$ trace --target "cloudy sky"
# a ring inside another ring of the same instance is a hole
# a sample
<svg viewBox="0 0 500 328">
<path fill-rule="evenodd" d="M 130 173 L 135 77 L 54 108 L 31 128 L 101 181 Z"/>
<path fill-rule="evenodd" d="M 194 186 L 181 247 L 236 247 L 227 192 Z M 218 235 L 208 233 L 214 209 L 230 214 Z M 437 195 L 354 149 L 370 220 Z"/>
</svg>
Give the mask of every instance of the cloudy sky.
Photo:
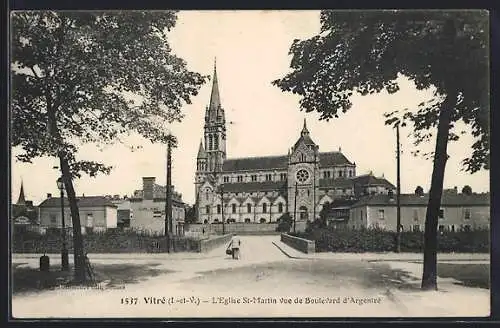
<svg viewBox="0 0 500 328">
<path fill-rule="evenodd" d="M 284 155 L 297 139 L 305 117 L 313 139 L 323 151 L 341 150 L 352 161 L 356 162 L 358 175 L 372 171 L 377 177 L 382 175 L 396 184 L 395 131 L 384 124 L 383 112 L 415 106 L 430 97 L 431 91 L 417 91 L 410 81 L 400 80 L 401 90 L 392 96 L 384 93 L 370 96 L 353 96 L 353 108 L 340 118 L 327 122 L 318 120 L 318 114 L 300 112 L 298 104 L 300 99 L 271 85 L 271 81 L 281 77 L 289 70 L 290 57 L 288 51 L 293 40 L 307 38 L 319 32 L 319 11 L 190 11 L 180 13 L 177 25 L 171 33 L 169 41 L 176 54 L 186 60 L 190 69 L 205 74 L 212 74 L 214 60 L 216 56 L 221 98 L 228 123 L 228 157 Z M 131 145 L 143 147 L 134 151 L 120 143 L 101 149 L 95 145 L 86 145 L 80 152 L 80 158 L 99 160 L 115 168 L 109 176 L 101 175 L 96 178 L 83 177 L 74 183 L 78 195 L 130 194 L 141 187 L 143 176 L 155 176 L 160 184 L 165 184 L 165 147 L 144 141 L 132 135 L 128 140 Z M 203 135 L 203 123 L 205 107 L 209 102 L 211 83 L 204 85 L 191 104 L 184 107 L 185 120 L 172 126 L 172 131 L 179 139 L 179 146 L 173 153 L 173 182 L 187 203 L 194 202 L 194 177 L 198 145 Z M 12 190 L 13 202 L 17 199 L 22 178 L 26 196 L 37 204 L 49 193 L 57 194 L 56 181 L 58 173 L 53 167 L 58 161 L 50 158 L 42 158 L 31 164 L 12 162 Z M 446 166 L 445 187 L 470 185 L 475 192 L 489 191 L 489 172 L 480 172 L 473 175 L 461 171 L 460 161 L 469 155 L 473 138 L 464 138 L 449 145 L 450 158 Z M 429 189 L 433 162 L 410 155 L 415 148 L 407 136 L 410 130 L 401 129 L 402 156 L 401 161 L 402 170 L 401 183 L 403 192 L 413 192 L 417 184 Z M 434 143 L 423 146 L 424 150 L 433 150 Z"/>
</svg>

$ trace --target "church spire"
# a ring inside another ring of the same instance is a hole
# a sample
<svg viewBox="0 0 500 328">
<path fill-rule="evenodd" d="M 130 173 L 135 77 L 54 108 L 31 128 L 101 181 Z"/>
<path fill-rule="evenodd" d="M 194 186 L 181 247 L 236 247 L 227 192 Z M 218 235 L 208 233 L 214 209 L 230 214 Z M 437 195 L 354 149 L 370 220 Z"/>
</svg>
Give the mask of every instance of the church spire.
<svg viewBox="0 0 500 328">
<path fill-rule="evenodd" d="M 23 181 L 21 181 L 21 185 L 20 192 L 18 200 L 16 204 L 19 205 L 24 205 L 25 203 L 25 198 L 23 185 Z"/>
<path fill-rule="evenodd" d="M 204 149 L 202 140 L 200 140 L 200 142 L 197 158 L 199 159 L 203 159 L 207 157 L 206 153 Z"/>
<path fill-rule="evenodd" d="M 307 128 L 306 119 L 304 118 L 303 128 L 301 134 L 302 136 L 309 135 L 309 132 Z"/>
<path fill-rule="evenodd" d="M 216 63 L 216 59 L 214 59 L 214 69 L 211 94 L 209 109 L 208 107 L 209 115 L 209 117 L 212 118 L 216 119 L 217 114 L 220 107 L 221 107 L 219 91 L 217 75 Z"/>
</svg>

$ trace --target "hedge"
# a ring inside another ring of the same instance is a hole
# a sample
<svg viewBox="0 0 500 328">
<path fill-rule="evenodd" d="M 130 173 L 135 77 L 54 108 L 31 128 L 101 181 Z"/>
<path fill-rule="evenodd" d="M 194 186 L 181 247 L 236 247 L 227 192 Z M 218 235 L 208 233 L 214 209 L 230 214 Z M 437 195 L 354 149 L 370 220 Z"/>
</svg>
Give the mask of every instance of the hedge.
<svg viewBox="0 0 500 328">
<path fill-rule="evenodd" d="M 84 248 L 87 253 L 143 253 L 164 252 L 166 249 L 166 240 L 165 236 L 151 234 L 134 231 L 110 230 L 102 233 L 88 233 L 83 236 L 84 244 Z M 12 242 L 12 253 L 59 253 L 62 247 L 62 241 L 60 232 L 49 231 L 45 234 L 41 234 L 34 232 L 13 233 Z M 198 252 L 200 248 L 200 242 L 198 238 L 182 237 L 176 237 L 173 238 L 174 250 L 179 251 L 185 251 Z M 73 239 L 69 234 L 66 238 L 69 252 L 73 251 Z"/>
<path fill-rule="evenodd" d="M 306 232 L 296 233 L 291 235 L 315 241 L 316 245 L 316 252 L 323 252 L 327 251 L 338 252 L 389 252 L 394 251 L 396 232 L 377 229 L 351 230 L 330 230 L 323 228 L 314 228 Z M 490 249 L 490 232 L 487 230 L 476 230 L 465 232 L 444 232 L 438 235 L 438 252 L 451 252 L 468 253 L 472 252 L 485 253 L 489 253 Z M 424 233 L 420 232 L 403 231 L 401 234 L 401 252 L 423 252 Z"/>
</svg>

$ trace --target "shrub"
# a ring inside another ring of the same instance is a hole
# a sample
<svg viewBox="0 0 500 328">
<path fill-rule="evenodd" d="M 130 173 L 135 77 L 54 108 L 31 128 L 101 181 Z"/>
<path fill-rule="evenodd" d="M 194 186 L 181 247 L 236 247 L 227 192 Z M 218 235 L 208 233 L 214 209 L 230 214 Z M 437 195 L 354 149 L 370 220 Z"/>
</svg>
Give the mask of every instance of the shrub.
<svg viewBox="0 0 500 328">
<path fill-rule="evenodd" d="M 89 253 L 118 253 L 137 252 L 141 253 L 152 252 L 159 252 L 166 249 L 166 241 L 165 236 L 148 231 L 139 231 L 107 230 L 109 231 L 97 232 L 87 234 L 83 236 L 85 251 Z M 14 234 L 12 241 L 12 252 L 17 253 L 60 253 L 62 246 L 62 241 L 60 232 L 49 232 L 43 235 L 36 233 L 32 233 Z M 194 251 L 198 249 L 197 244 L 199 241 L 193 238 L 176 236 L 174 240 L 174 246 L 177 251 Z M 70 252 L 72 251 L 72 238 L 67 235 L 67 247 Z"/>
<path fill-rule="evenodd" d="M 289 232 L 292 226 L 292 219 L 289 213 L 285 213 L 278 219 L 279 221 L 277 228 L 276 226 L 276 231 L 279 232 Z"/>
<path fill-rule="evenodd" d="M 346 230 L 330 230 L 322 228 L 312 228 L 305 232 L 291 233 L 294 236 L 315 241 L 317 252 L 331 251 L 338 252 L 390 252 L 395 250 L 395 232 L 378 229 Z M 476 230 L 468 232 L 445 232 L 438 236 L 438 252 L 489 252 L 489 231 L 485 230 Z M 423 252 L 424 236 L 423 232 L 405 231 L 401 233 L 401 251 L 406 252 Z"/>
</svg>

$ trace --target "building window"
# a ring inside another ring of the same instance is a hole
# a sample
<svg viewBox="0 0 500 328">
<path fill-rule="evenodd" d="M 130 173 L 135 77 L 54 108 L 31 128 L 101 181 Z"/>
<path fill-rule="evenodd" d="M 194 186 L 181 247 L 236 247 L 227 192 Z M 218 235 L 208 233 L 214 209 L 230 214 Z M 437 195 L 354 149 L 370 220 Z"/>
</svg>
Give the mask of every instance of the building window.
<svg viewBox="0 0 500 328">
<path fill-rule="evenodd" d="M 50 220 L 51 224 L 57 224 L 57 219 L 56 215 L 52 214 L 50 216 Z"/>
<path fill-rule="evenodd" d="M 420 227 L 417 223 L 417 225 L 413 225 L 413 231 L 415 232 L 419 232 L 420 231 Z"/>
<path fill-rule="evenodd" d="M 349 177 L 352 177 L 353 175 L 353 171 L 351 170 L 349 170 Z"/>
<path fill-rule="evenodd" d="M 469 209 L 465 209 L 464 212 L 464 219 L 466 220 L 470 220 L 471 216 L 471 210 Z"/>
<path fill-rule="evenodd" d="M 239 175 L 238 177 L 237 175 L 237 182 L 243 182 L 243 176 Z"/>
<path fill-rule="evenodd" d="M 463 227 L 463 231 L 466 232 L 470 232 L 471 230 L 471 229 L 470 225 L 464 225 Z"/>
<path fill-rule="evenodd" d="M 323 176 L 326 180 L 326 178 L 330 178 L 331 176 L 331 175 L 330 171 L 325 171 L 323 172 Z"/>
<path fill-rule="evenodd" d="M 89 227 L 93 227 L 94 225 L 93 215 L 92 213 L 88 213 L 87 216 L 87 225 L 85 226 Z"/>
<path fill-rule="evenodd" d="M 263 203 L 262 208 L 263 206 L 263 213 L 267 213 L 267 203 Z"/>
<path fill-rule="evenodd" d="M 232 206 L 232 213 L 236 213 L 236 204 L 233 203 Z"/>
<path fill-rule="evenodd" d="M 251 180 L 252 182 L 256 182 L 257 180 L 257 175 L 251 175 Z"/>
<path fill-rule="evenodd" d="M 205 207 L 206 211 L 206 214 L 210 214 L 210 205 L 206 205 Z"/>
<path fill-rule="evenodd" d="M 363 210 L 361 210 L 360 213 L 360 220 L 363 220 Z"/>
<path fill-rule="evenodd" d="M 455 232 L 455 226 L 453 225 L 449 226 L 451 227 L 451 231 L 454 232 Z"/>
<path fill-rule="evenodd" d="M 419 210 L 415 209 L 413 211 L 413 220 L 414 222 L 418 222 L 418 211 Z"/>
<path fill-rule="evenodd" d="M 283 212 L 283 205 L 284 204 L 280 203 L 278 205 L 278 212 L 281 213 Z"/>
<path fill-rule="evenodd" d="M 221 212 L 221 206 L 219 203 L 217 206 L 217 214 L 220 214 Z"/>
<path fill-rule="evenodd" d="M 444 219 L 444 209 L 440 209 L 439 212 L 439 219 Z"/>
<path fill-rule="evenodd" d="M 214 149 L 218 149 L 219 142 L 218 137 L 217 135 L 214 135 Z"/>
<path fill-rule="evenodd" d="M 251 222 L 250 218 L 245 218 L 244 222 L 246 223 L 250 223 Z"/>
<path fill-rule="evenodd" d="M 209 150 L 212 150 L 213 146 L 213 139 L 212 135 L 209 135 Z"/>
<path fill-rule="evenodd" d="M 305 155 L 303 154 L 301 154 L 301 161 L 305 161 L 306 159 Z"/>
<path fill-rule="evenodd" d="M 272 174 L 266 174 L 266 181 L 272 181 Z"/>
<path fill-rule="evenodd" d="M 281 173 L 280 175 L 280 179 L 283 181 L 287 180 L 287 174 L 285 173 Z"/>
<path fill-rule="evenodd" d="M 261 218 L 260 221 L 261 225 L 263 223 L 266 223 L 266 219 L 265 218 Z"/>
<path fill-rule="evenodd" d="M 338 171 L 338 177 L 342 177 L 343 176 L 342 171 Z"/>
<path fill-rule="evenodd" d="M 439 225 L 438 229 L 440 233 L 441 232 L 444 232 L 445 230 L 445 226 L 443 225 Z"/>
<path fill-rule="evenodd" d="M 225 182 L 223 183 L 228 183 L 229 181 L 229 177 L 228 176 L 224 176 L 223 181 Z"/>
<path fill-rule="evenodd" d="M 247 213 L 251 213 L 251 204 L 247 204 Z"/>
<path fill-rule="evenodd" d="M 378 217 L 380 220 L 384 220 L 385 218 L 385 213 L 383 209 L 381 210 L 379 210 L 378 213 Z"/>
</svg>

